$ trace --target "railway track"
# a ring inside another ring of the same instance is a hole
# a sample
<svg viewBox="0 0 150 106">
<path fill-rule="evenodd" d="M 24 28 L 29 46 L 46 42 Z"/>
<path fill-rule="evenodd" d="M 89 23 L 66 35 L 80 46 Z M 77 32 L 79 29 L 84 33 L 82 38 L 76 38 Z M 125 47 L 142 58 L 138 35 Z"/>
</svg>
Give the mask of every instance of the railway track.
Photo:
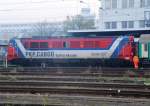
<svg viewBox="0 0 150 106">
<path fill-rule="evenodd" d="M 120 68 L 116 69 L 112 69 L 112 70 L 108 68 L 106 69 L 100 69 L 94 68 L 90 69 L 84 68 L 53 68 L 38 70 L 35 69 L 37 68 L 25 69 L 21 69 L 17 69 L 5 70 L 1 70 L 0 73 L 0 93 L 9 93 L 13 94 L 18 93 L 42 94 L 62 94 L 71 95 L 69 94 L 78 95 L 101 96 L 106 96 L 125 97 L 143 97 L 150 98 L 150 86 L 148 85 L 144 85 L 144 83 L 139 81 L 136 82 L 132 80 L 126 80 L 121 77 L 133 75 L 137 77 L 138 77 L 140 73 L 144 77 L 148 77 L 150 76 L 149 71 L 149 69 L 142 70 L 124 69 L 121 70 Z"/>
<path fill-rule="evenodd" d="M 0 86 L 0 91 L 2 92 L 13 93 L 11 92 L 16 93 L 30 93 L 34 94 L 38 93 L 42 93 L 59 94 L 70 94 L 87 95 L 95 96 L 98 95 L 102 95 L 109 96 L 107 95 L 116 96 L 133 97 L 145 97 L 150 98 L 150 91 L 148 90 L 144 91 L 142 90 L 138 90 L 134 89 L 136 90 L 131 89 L 133 90 L 127 89 L 114 89 L 108 88 L 110 89 L 102 88 L 84 88 L 80 87 L 82 88 L 75 87 L 71 88 L 65 87 L 57 88 L 59 87 L 35 87 L 29 86 L 31 87 L 27 86 L 26 87 L 24 86 L 2 86 L 1 88 Z"/>
<path fill-rule="evenodd" d="M 35 72 L 41 72 L 39 71 L 45 72 L 49 72 L 53 73 L 54 71 L 54 73 L 58 71 L 60 71 L 64 73 L 72 73 L 76 72 L 77 73 L 88 72 L 86 71 L 91 72 L 95 72 L 93 73 L 98 72 L 106 72 L 106 73 L 111 71 L 116 72 L 122 73 L 128 71 L 140 71 L 149 72 L 150 70 L 150 68 L 146 68 L 142 69 L 144 68 L 139 69 L 129 68 L 115 68 L 99 67 L 49 67 L 45 68 L 37 67 L 11 67 L 5 68 L 1 67 L 0 70 L 0 72 L 9 72 L 13 71 L 20 72 L 32 72 L 30 71 Z"/>
<path fill-rule="evenodd" d="M 106 88 L 110 89 L 108 88 L 115 89 L 124 89 L 122 88 L 129 89 L 133 89 L 146 90 L 150 90 L 150 86 L 148 85 L 140 84 L 142 85 L 138 84 L 126 84 L 122 83 L 124 84 L 120 83 L 105 83 L 89 82 L 78 82 L 62 81 L 12 81 L 14 82 L 6 81 L 0 81 L 0 87 L 3 87 L 8 85 L 13 87 L 14 86 L 27 86 L 40 87 L 38 86 L 42 87 L 40 86 L 47 87 L 77 87 L 81 88 L 79 87 L 96 88 Z"/>
<path fill-rule="evenodd" d="M 109 68 L 92 68 L 88 67 L 76 68 L 71 68 L 73 67 L 69 68 L 70 67 L 64 68 L 66 67 L 60 68 L 61 67 L 57 68 L 55 67 L 48 68 L 42 69 L 44 68 L 32 68 L 34 67 L 30 68 L 29 67 L 27 68 L 6 68 L 8 69 L 4 68 L 5 69 L 1 68 L 0 71 L 0 75 L 41 75 L 62 76 L 62 75 L 65 76 L 91 76 L 95 77 L 93 76 L 111 77 L 115 77 L 132 76 L 137 77 L 141 76 L 147 78 L 149 78 L 150 76 L 150 69 L 141 69 L 137 70 L 128 68 L 113 68 L 115 69 Z"/>
<path fill-rule="evenodd" d="M 42 72 L 12 72 L 14 73 L 10 72 L 0 72 L 0 75 L 5 75 L 14 76 L 18 76 L 22 75 L 23 76 L 31 75 L 36 76 L 47 76 L 45 75 L 54 76 L 70 76 L 74 77 L 75 76 L 86 77 L 84 76 L 89 77 L 137 77 L 150 78 L 150 75 L 149 74 L 145 74 L 141 73 L 143 74 L 139 73 L 126 73 L 122 74 L 118 73 L 110 73 L 112 72 L 108 73 L 91 73 L 93 74 L 89 73 L 56 73 Z"/>
<path fill-rule="evenodd" d="M 22 75 L 24 76 L 20 75 L 21 76 L 17 75 L 12 75 L 14 76 L 8 75 L 0 75 L 0 80 L 3 81 L 3 80 L 10 81 L 65 81 L 80 82 L 100 82 L 105 83 L 109 82 L 118 83 L 130 83 L 134 84 L 132 83 L 144 84 L 144 81 L 142 80 L 138 80 L 126 77 L 120 78 L 121 77 L 116 77 L 110 78 L 112 77 L 107 77 L 95 76 L 97 77 L 91 76 L 63 76 L 65 75 L 59 76 L 55 76 L 49 75 L 51 76 L 47 75 L 44 76 L 40 75 L 42 76 L 37 75 L 39 76 L 33 75 L 34 76 L 30 75 Z"/>
<path fill-rule="evenodd" d="M 86 82 L 77 82 L 51 81 L 12 81 L 14 82 L 6 81 L 0 81 L 0 92 L 18 93 L 34 93 L 32 94 L 38 93 L 42 93 L 59 94 L 73 94 L 94 95 L 106 95 L 119 96 L 144 97 L 150 97 L 150 86 L 135 84 L 129 84 L 111 83 L 98 83 L 90 82 L 92 83 Z"/>
<path fill-rule="evenodd" d="M 125 98 L 119 97 L 121 98 L 110 97 L 94 96 L 96 97 L 88 96 L 70 95 L 56 95 L 52 94 L 48 95 L 44 95 L 26 94 L 0 94 L 0 105 L 5 103 L 6 105 L 3 106 L 20 106 L 24 105 L 22 106 L 113 106 L 111 105 L 116 106 L 149 106 L 150 101 L 148 100 L 150 99 L 142 98 Z"/>
</svg>

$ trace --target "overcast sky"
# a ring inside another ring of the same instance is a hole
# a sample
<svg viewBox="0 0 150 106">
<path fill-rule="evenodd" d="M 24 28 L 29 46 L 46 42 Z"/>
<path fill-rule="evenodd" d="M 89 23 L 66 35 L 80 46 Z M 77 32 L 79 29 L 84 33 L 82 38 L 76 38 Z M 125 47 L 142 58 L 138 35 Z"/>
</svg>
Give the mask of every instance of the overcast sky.
<svg viewBox="0 0 150 106">
<path fill-rule="evenodd" d="M 100 2 L 97 0 L 81 0 L 85 2 L 84 3 L 80 3 L 80 0 L 0 0 L 0 23 L 9 23 L 32 22 L 50 21 L 61 21 L 67 18 L 65 17 L 75 15 L 81 11 L 79 10 L 83 7 L 90 7 L 92 11 L 92 13 L 98 14 L 98 9 Z"/>
</svg>

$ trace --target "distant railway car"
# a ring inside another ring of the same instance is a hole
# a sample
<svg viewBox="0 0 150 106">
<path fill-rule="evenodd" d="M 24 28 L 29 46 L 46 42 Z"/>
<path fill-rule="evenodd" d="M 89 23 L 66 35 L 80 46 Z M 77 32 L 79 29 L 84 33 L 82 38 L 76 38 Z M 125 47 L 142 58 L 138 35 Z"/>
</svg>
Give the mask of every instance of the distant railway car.
<svg viewBox="0 0 150 106">
<path fill-rule="evenodd" d="M 133 49 L 133 39 L 135 39 L 131 36 L 123 36 L 117 37 L 113 36 L 107 37 L 109 36 L 105 37 L 47 37 L 43 38 L 39 37 L 25 38 L 14 38 L 10 40 L 8 47 L 8 53 L 7 57 L 8 61 L 9 62 L 13 64 L 27 66 L 57 66 L 87 66 L 87 65 L 94 66 L 115 66 L 119 67 L 120 66 L 131 65 L 131 62 L 134 54 Z"/>
<path fill-rule="evenodd" d="M 150 65 L 150 34 L 144 34 L 140 36 L 139 41 L 139 46 L 138 53 L 140 60 L 140 64 L 141 62 L 142 66 Z"/>
</svg>

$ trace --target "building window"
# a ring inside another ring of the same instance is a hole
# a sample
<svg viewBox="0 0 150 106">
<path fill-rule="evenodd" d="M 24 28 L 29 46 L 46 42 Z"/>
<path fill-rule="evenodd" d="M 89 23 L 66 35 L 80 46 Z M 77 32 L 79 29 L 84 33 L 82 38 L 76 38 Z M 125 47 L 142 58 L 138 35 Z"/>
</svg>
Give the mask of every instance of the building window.
<svg viewBox="0 0 150 106">
<path fill-rule="evenodd" d="M 145 7 L 145 0 L 140 0 L 140 7 Z"/>
<path fill-rule="evenodd" d="M 128 24 L 128 28 L 134 28 L 134 21 L 129 21 Z"/>
<path fill-rule="evenodd" d="M 145 20 L 145 25 L 146 27 L 150 27 L 150 20 Z"/>
<path fill-rule="evenodd" d="M 112 0 L 112 8 L 115 9 L 117 8 L 117 0 Z"/>
<path fill-rule="evenodd" d="M 134 0 L 129 0 L 129 8 L 133 8 L 134 6 Z"/>
<path fill-rule="evenodd" d="M 111 27 L 110 22 L 105 22 L 105 27 L 106 29 L 110 29 L 110 25 Z"/>
<path fill-rule="evenodd" d="M 144 28 L 145 26 L 145 21 L 144 20 L 140 20 L 139 22 L 139 26 L 140 28 Z"/>
<path fill-rule="evenodd" d="M 150 27 L 150 11 L 144 11 L 145 24 L 146 27 Z"/>
<path fill-rule="evenodd" d="M 117 22 L 105 22 L 105 29 L 116 29 L 117 27 Z"/>
<path fill-rule="evenodd" d="M 112 22 L 112 26 L 111 24 L 112 29 L 116 29 L 117 27 L 117 22 Z"/>
<path fill-rule="evenodd" d="M 127 8 L 127 1 L 129 0 L 122 0 L 122 8 Z"/>
<path fill-rule="evenodd" d="M 116 9 L 117 7 L 118 0 L 105 0 L 105 8 L 108 9 Z"/>
<path fill-rule="evenodd" d="M 106 0 L 105 3 L 105 7 L 106 9 L 110 9 L 111 7 L 111 0 Z"/>
<path fill-rule="evenodd" d="M 122 0 L 122 8 L 134 8 L 134 0 Z"/>
<path fill-rule="evenodd" d="M 134 28 L 134 21 L 122 21 L 121 24 L 122 24 L 122 28 Z"/>
<path fill-rule="evenodd" d="M 150 7 L 150 0 L 147 0 L 147 6 Z"/>
<path fill-rule="evenodd" d="M 140 7 L 149 7 L 150 5 L 150 0 L 140 0 Z"/>
<path fill-rule="evenodd" d="M 127 21 L 123 21 L 121 22 L 122 24 L 122 28 L 127 28 Z"/>
</svg>

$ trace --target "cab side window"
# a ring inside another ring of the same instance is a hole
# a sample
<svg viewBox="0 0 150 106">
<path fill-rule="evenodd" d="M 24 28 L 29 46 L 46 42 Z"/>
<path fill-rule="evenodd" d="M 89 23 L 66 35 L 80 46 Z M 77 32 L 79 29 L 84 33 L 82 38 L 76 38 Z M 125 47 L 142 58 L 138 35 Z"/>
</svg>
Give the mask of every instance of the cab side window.
<svg viewBox="0 0 150 106">
<path fill-rule="evenodd" d="M 27 50 L 29 48 L 29 44 L 30 43 L 26 42 L 25 41 L 24 46 Z"/>
</svg>

